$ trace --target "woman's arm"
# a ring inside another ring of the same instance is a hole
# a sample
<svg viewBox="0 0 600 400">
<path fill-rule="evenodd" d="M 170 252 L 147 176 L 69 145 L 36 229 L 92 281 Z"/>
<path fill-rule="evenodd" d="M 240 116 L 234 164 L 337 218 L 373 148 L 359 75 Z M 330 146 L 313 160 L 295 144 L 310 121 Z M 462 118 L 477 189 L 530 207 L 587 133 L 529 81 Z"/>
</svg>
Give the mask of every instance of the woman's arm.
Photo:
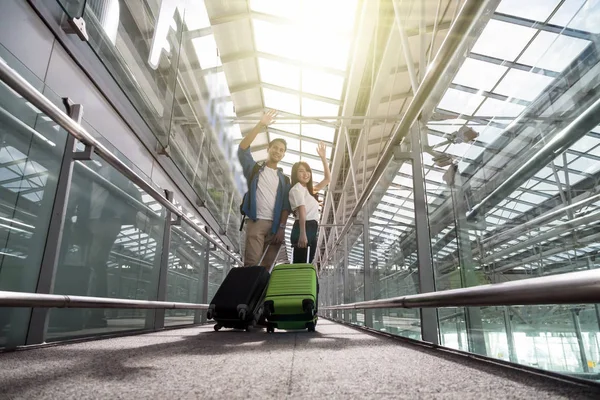
<svg viewBox="0 0 600 400">
<path fill-rule="evenodd" d="M 323 180 L 313 187 L 314 192 L 317 193 L 327 185 L 331 182 L 331 174 L 329 168 L 328 161 L 326 157 L 326 148 L 324 143 L 320 142 L 318 146 L 317 152 L 321 159 L 323 164 L 324 176 Z"/>
<path fill-rule="evenodd" d="M 300 233 L 298 243 L 298 248 L 306 248 L 308 244 L 306 232 L 306 208 L 304 205 L 300 205 L 297 209 L 298 214 L 299 218 L 299 223 Z"/>
</svg>

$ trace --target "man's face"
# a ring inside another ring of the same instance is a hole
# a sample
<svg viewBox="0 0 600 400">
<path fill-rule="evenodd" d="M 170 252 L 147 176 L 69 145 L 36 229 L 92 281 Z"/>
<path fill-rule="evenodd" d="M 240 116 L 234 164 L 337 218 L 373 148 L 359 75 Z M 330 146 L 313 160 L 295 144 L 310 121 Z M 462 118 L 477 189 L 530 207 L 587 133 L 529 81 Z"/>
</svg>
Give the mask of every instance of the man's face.
<svg viewBox="0 0 600 400">
<path fill-rule="evenodd" d="M 277 163 L 282 160 L 285 154 L 286 149 L 284 144 L 280 141 L 276 141 L 272 143 L 268 149 L 268 152 L 269 160 L 273 162 Z"/>
</svg>

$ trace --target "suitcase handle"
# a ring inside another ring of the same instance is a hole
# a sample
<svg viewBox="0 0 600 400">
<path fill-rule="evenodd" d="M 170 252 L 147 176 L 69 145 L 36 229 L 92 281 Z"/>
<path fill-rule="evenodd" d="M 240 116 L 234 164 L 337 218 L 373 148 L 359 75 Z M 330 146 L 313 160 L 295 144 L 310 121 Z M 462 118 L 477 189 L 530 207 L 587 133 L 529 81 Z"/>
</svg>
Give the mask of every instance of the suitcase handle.
<svg viewBox="0 0 600 400">
<path fill-rule="evenodd" d="M 261 265 L 263 260 L 267 253 L 272 243 L 270 242 L 269 242 L 262 255 L 258 263 L 258 265 Z M 269 273 L 271 273 L 275 265 L 277 259 L 281 250 L 281 245 L 280 245 L 277 253 L 274 259 L 272 264 L 269 269 Z"/>
</svg>

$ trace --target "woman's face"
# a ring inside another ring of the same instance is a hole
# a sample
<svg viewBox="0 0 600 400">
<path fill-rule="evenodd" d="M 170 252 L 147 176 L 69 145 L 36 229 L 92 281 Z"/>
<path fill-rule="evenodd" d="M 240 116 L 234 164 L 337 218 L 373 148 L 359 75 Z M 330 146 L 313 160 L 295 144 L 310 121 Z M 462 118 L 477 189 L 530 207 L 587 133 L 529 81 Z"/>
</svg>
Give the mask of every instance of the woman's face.
<svg viewBox="0 0 600 400">
<path fill-rule="evenodd" d="M 311 177 L 311 173 L 309 169 L 307 169 L 304 165 L 300 165 L 297 171 L 297 178 L 298 180 L 301 184 L 305 185 L 309 182 Z"/>
</svg>

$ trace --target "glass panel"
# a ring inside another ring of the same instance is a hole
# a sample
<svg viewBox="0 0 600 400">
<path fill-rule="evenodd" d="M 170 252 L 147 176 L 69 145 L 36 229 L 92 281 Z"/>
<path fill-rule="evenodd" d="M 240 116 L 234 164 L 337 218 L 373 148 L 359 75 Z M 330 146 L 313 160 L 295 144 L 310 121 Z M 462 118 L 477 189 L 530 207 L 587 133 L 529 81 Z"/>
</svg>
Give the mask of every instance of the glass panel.
<svg viewBox="0 0 600 400">
<path fill-rule="evenodd" d="M 83 8 L 87 1 L 91 3 L 97 3 L 103 0 L 57 0 L 59 4 L 64 11 L 68 15 L 72 18 L 77 18 L 82 16 L 83 12 Z"/>
<path fill-rule="evenodd" d="M 294 114 L 300 114 L 300 99 L 298 95 L 294 95 L 270 89 L 263 88 L 263 94 L 265 106 L 268 108 L 275 109 Z"/>
<path fill-rule="evenodd" d="M 418 270 L 416 247 L 416 240 L 405 234 L 409 226 L 414 226 L 414 204 L 412 190 L 412 166 L 404 162 L 392 161 L 388 166 L 386 175 L 390 180 L 394 175 L 406 180 L 406 187 L 401 188 L 394 184 L 387 187 L 380 183 L 371 196 L 369 203 L 369 208 L 373 213 L 369 220 L 370 236 L 370 259 L 372 275 L 372 287 L 374 299 L 379 299 L 419 293 Z M 417 339 L 421 338 L 420 325 L 420 313 L 418 309 L 373 309 L 374 328 L 391 333 Z M 402 220 L 407 222 L 397 222 L 394 218 L 398 216 L 403 216 Z"/>
<path fill-rule="evenodd" d="M 365 282 L 364 261 L 363 227 L 358 225 L 351 228 L 348 241 L 349 245 L 347 250 L 348 256 L 348 293 L 349 297 L 348 302 L 358 302 L 364 300 L 364 286 Z M 363 310 L 352 310 L 350 314 L 350 322 L 364 326 L 365 323 Z"/>
<path fill-rule="evenodd" d="M 532 0 L 525 3 L 521 2 L 518 0 L 503 0 L 497 8 L 496 12 L 512 15 L 523 18 L 543 22 L 547 19 L 561 0 Z"/>
<path fill-rule="evenodd" d="M 211 249 L 209 254 L 208 273 L 209 282 L 208 283 L 208 300 L 212 299 L 231 267 L 229 259 L 220 249 Z"/>
<path fill-rule="evenodd" d="M 147 3 L 142 8 L 138 3 L 119 2 L 115 0 L 91 0 L 86 3 L 85 15 L 86 27 L 90 38 L 88 43 L 144 118 L 161 144 L 168 146 L 168 131 L 177 77 L 177 62 L 181 46 L 182 21 L 180 12 L 170 8 L 166 2 L 160 6 Z M 167 34 L 173 22 L 174 34 Z"/>
<path fill-rule="evenodd" d="M 183 221 L 181 227 L 173 227 L 171 232 L 170 253 L 167 277 L 167 284 L 166 301 L 194 303 L 203 303 L 204 273 L 206 266 L 206 258 L 205 253 L 208 249 L 207 245 L 208 241 Z M 170 326 L 194 323 L 194 317 L 198 322 L 199 311 L 189 310 L 165 310 L 165 326 Z"/>
<path fill-rule="evenodd" d="M 307 136 L 314 139 L 323 140 L 323 141 L 333 143 L 334 138 L 335 134 L 335 128 L 330 127 L 322 125 L 314 124 L 302 124 L 302 135 Z"/>
<path fill-rule="evenodd" d="M 78 161 L 74 163 L 72 184 L 68 202 L 65 226 L 53 293 L 89 296 L 149 300 L 156 300 L 164 223 L 164 210 L 153 199 L 104 161 L 94 156 L 92 161 Z M 52 341 L 71 337 L 131 330 L 144 329 L 153 314 L 152 310 L 114 309 L 52 309 L 50 313 L 47 338 Z"/>
<path fill-rule="evenodd" d="M 514 61 L 537 31 L 530 28 L 507 23 L 491 19 L 472 49 L 473 53 L 486 55 L 497 58 L 501 60 Z"/>
<path fill-rule="evenodd" d="M 560 72 L 564 70 L 585 48 L 590 42 L 586 40 L 570 37 L 549 32 L 540 32 L 532 43 L 518 60 L 519 63 Z"/>
<path fill-rule="evenodd" d="M 478 60 L 467 58 L 460 69 L 453 81 L 453 83 L 462 85 L 476 89 L 490 91 L 494 88 L 499 79 L 503 76 L 507 69 L 507 67 L 501 66 Z"/>
<path fill-rule="evenodd" d="M 307 116 L 337 116 L 339 109 L 339 105 L 324 102 L 305 98 L 303 96 L 302 101 L 302 115 Z"/>
<path fill-rule="evenodd" d="M 57 185 L 57 180 L 66 143 L 67 133 L 5 84 L 0 82 L 0 290 L 30 292 L 35 292 L 46 241 Z M 27 332 L 31 310 L 26 308 L 0 308 L 0 347 L 12 347 L 24 344 Z M 43 86 L 41 82 L 4 48 L 0 45 L 0 57 L 39 90 L 43 90 L 50 99 L 60 105 L 60 98 Z"/>
<path fill-rule="evenodd" d="M 474 95 L 470 93 L 450 88 L 446 92 L 439 104 L 437 108 L 467 115 L 471 115 L 480 105 L 485 98 L 479 95 Z"/>
<path fill-rule="evenodd" d="M 302 73 L 302 91 L 338 100 L 341 99 L 344 82 L 344 76 L 330 74 L 308 69 L 304 69 Z"/>
<path fill-rule="evenodd" d="M 258 60 L 261 79 L 264 82 L 295 90 L 300 90 L 300 69 L 295 66 L 259 57 Z"/>
<path fill-rule="evenodd" d="M 530 101 L 535 100 L 538 96 L 553 80 L 552 78 L 544 75 L 513 69 L 511 69 L 500 83 L 494 90 L 496 93 L 519 99 Z"/>
<path fill-rule="evenodd" d="M 597 19 L 600 14 L 600 4 L 598 1 L 578 0 L 566 0 L 556 14 L 551 19 L 549 23 L 598 34 L 600 31 L 600 26 L 597 22 Z"/>
</svg>

